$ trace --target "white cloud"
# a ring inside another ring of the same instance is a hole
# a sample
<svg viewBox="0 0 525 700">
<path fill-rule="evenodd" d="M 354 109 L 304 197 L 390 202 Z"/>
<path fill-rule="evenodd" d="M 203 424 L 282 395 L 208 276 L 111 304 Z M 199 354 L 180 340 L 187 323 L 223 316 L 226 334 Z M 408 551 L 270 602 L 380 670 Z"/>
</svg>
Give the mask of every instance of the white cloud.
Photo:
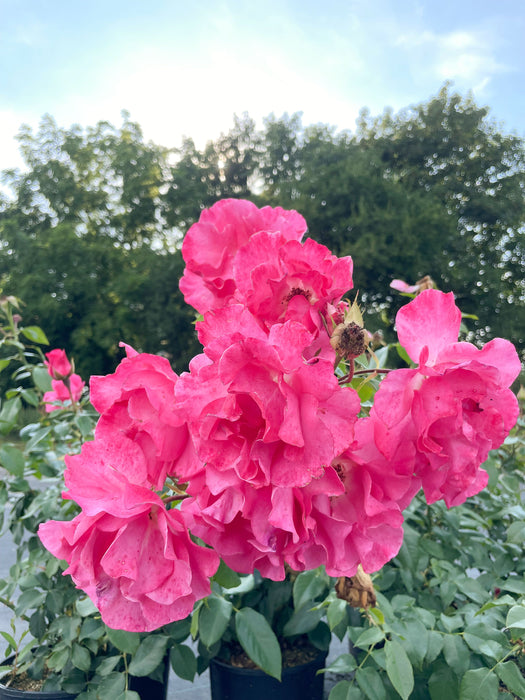
<svg viewBox="0 0 525 700">
<path fill-rule="evenodd" d="M 461 87 L 472 88 L 478 93 L 484 90 L 494 75 L 508 71 L 509 67 L 497 61 L 494 55 L 495 42 L 487 33 L 473 30 L 458 30 L 440 34 L 428 31 L 404 33 L 397 38 L 395 45 L 404 49 L 408 54 L 412 69 L 416 75 L 431 73 L 441 81 L 452 80 Z"/>
</svg>

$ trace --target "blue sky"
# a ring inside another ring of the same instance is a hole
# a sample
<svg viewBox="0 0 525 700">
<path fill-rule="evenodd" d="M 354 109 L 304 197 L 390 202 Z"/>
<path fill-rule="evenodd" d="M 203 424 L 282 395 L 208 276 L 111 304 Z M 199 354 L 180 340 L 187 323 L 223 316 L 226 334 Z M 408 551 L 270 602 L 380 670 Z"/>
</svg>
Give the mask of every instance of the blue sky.
<svg viewBox="0 0 525 700">
<path fill-rule="evenodd" d="M 260 123 L 267 114 L 302 111 L 304 124 L 322 122 L 353 130 L 360 109 L 366 106 L 376 115 L 389 105 L 395 110 L 429 99 L 447 79 L 464 95 L 471 89 L 477 102 L 490 107 L 492 116 L 507 130 L 525 135 L 525 0 L 265 0 L 264 4 L 240 0 L 200 0 L 191 6 L 189 0 L 155 0 L 154 4 L 135 0 L 0 0 L 0 170 L 20 164 L 14 136 L 23 122 L 36 127 L 43 113 L 51 113 L 61 126 L 94 124 L 101 118 L 120 124 L 120 111 L 125 108 L 140 123 L 147 138 L 167 146 L 179 146 L 183 135 L 194 137 L 199 146 L 230 128 L 234 113 L 247 112 Z"/>
</svg>

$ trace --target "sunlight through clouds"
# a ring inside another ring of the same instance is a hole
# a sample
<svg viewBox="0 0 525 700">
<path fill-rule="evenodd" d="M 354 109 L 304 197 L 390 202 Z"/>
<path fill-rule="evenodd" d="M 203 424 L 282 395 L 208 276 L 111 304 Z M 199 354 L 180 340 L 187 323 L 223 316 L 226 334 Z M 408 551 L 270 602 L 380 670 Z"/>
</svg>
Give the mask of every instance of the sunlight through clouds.
<svg viewBox="0 0 525 700">
<path fill-rule="evenodd" d="M 525 91 L 516 89 L 525 71 L 522 37 L 525 33 L 525 10 L 521 2 L 490 3 L 486 0 L 462 3 L 444 0 L 438 5 L 428 0 L 377 0 L 373 3 L 362 0 L 325 0 L 321 9 L 313 0 L 269 0 L 261 6 L 242 0 L 203 0 L 196 8 L 165 0 L 147 8 L 132 0 L 94 0 L 81 8 L 62 0 L 28 3 L 0 0 L 0 170 L 21 163 L 14 137 L 23 121 L 36 128 L 43 114 L 50 113 L 62 127 L 94 125 L 99 119 L 119 124 L 124 109 L 141 125 L 146 137 L 169 147 L 180 146 L 183 135 L 193 138 L 199 147 L 232 128 L 233 116 L 247 112 L 260 125 L 265 115 L 302 112 L 304 124 L 321 122 L 352 131 L 361 107 L 378 116 L 387 106 L 397 110 L 428 99 L 448 80 L 461 92 L 473 90 L 475 98 L 487 101 L 497 118 L 509 120 L 509 128 L 523 128 Z"/>
</svg>

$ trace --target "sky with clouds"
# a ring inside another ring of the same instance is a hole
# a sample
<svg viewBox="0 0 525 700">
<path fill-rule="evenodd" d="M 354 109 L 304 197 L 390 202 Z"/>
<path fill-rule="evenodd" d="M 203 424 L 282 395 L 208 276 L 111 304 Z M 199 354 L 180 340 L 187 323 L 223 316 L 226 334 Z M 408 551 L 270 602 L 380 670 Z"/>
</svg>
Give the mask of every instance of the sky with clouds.
<svg viewBox="0 0 525 700">
<path fill-rule="evenodd" d="M 142 127 L 146 137 L 171 148 L 180 145 L 183 136 L 191 136 L 200 146 L 231 128 L 234 114 L 248 113 L 259 122 L 269 114 L 303 112 L 303 124 L 322 122 L 352 130 L 361 107 L 368 107 L 372 114 L 380 114 L 387 105 L 395 110 L 429 99 L 448 79 L 461 94 L 471 91 L 479 104 L 487 105 L 504 130 L 525 134 L 525 0 L 265 0 L 264 4 L 246 0 L 201 0 L 192 4 L 186 0 L 156 0 L 152 4 L 137 0 L 0 0 L 0 169 L 21 165 L 15 135 L 23 122 L 36 127 L 43 114 L 50 113 L 65 128 L 76 122 L 86 127 L 104 119 L 119 125 L 121 110 L 126 109 Z"/>
</svg>

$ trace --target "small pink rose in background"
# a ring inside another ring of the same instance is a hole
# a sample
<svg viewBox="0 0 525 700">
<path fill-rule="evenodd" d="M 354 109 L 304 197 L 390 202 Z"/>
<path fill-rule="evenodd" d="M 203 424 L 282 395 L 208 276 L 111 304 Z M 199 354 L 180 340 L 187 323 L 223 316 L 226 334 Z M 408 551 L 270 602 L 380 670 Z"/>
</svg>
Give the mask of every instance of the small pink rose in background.
<svg viewBox="0 0 525 700">
<path fill-rule="evenodd" d="M 85 383 L 79 375 L 73 373 L 73 365 L 68 359 L 65 351 L 61 349 L 55 349 L 46 354 L 45 364 L 52 379 L 52 390 L 44 393 L 43 402 L 46 404 L 45 409 L 47 413 L 64 408 L 64 405 L 68 402 L 76 403 L 80 400 Z"/>
<path fill-rule="evenodd" d="M 45 364 L 52 379 L 58 380 L 62 380 L 68 377 L 72 374 L 73 370 L 72 366 L 64 350 L 60 349 L 55 349 L 46 354 L 47 359 L 44 364 Z"/>
<path fill-rule="evenodd" d="M 417 292 L 419 288 L 418 285 L 410 285 L 402 280 L 395 279 L 390 282 L 390 287 L 400 292 L 405 293 L 409 293 L 413 294 Z"/>
<path fill-rule="evenodd" d="M 85 383 L 78 374 L 71 374 L 68 378 L 63 381 L 59 380 L 52 380 L 52 390 L 44 393 L 43 402 L 46 404 L 45 409 L 47 413 L 62 409 L 69 402 L 77 403 L 80 400 Z M 56 405 L 57 402 L 64 405 Z"/>
</svg>

